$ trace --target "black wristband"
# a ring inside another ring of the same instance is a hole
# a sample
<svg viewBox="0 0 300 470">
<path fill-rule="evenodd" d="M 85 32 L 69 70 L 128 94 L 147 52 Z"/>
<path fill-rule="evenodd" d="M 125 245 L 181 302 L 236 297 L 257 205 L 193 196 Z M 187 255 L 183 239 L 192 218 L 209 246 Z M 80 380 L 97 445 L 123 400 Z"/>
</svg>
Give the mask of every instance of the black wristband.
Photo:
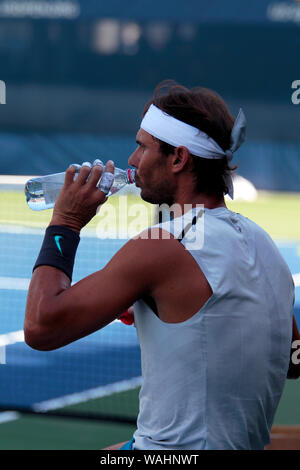
<svg viewBox="0 0 300 470">
<path fill-rule="evenodd" d="M 38 266 L 45 265 L 54 267 L 63 271 L 70 279 L 72 282 L 72 276 L 76 252 L 80 239 L 80 237 L 78 233 L 67 227 L 56 225 L 51 225 L 46 230 L 44 240 L 39 254 L 33 269 L 33 272 Z"/>
</svg>

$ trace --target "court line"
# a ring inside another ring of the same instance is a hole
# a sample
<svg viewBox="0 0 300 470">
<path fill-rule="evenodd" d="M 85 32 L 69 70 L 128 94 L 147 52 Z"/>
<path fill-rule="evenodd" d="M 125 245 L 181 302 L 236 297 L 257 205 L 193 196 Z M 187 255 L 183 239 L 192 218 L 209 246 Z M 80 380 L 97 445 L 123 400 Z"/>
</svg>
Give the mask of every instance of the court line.
<svg viewBox="0 0 300 470">
<path fill-rule="evenodd" d="M 29 278 L 9 277 L 1 277 L 0 275 L 0 289 L 12 290 L 16 290 L 27 291 L 29 287 L 30 280 Z"/>
<path fill-rule="evenodd" d="M 300 285 L 300 273 L 295 274 L 293 275 L 293 279 L 295 284 L 295 287 L 299 287 Z"/>
<path fill-rule="evenodd" d="M 5 412 L 1 412 L 0 415 L 0 424 L 4 424 L 4 423 L 16 420 L 20 418 L 21 417 L 19 413 L 12 411 L 7 411 Z"/>
<path fill-rule="evenodd" d="M 42 235 L 44 234 L 47 227 L 46 224 L 44 228 L 40 226 L 40 223 L 34 223 L 36 222 L 29 223 L 25 226 L 21 225 L 18 225 L 16 220 L 14 225 L 12 220 L 12 224 L 8 224 L 2 223 L 6 221 L 1 221 L 0 229 L 0 233 L 11 234 L 21 234 L 28 235 L 26 234 L 38 235 Z"/>
<path fill-rule="evenodd" d="M 140 386 L 142 382 L 141 376 L 117 382 L 106 385 L 67 395 L 54 399 L 47 400 L 33 405 L 33 408 L 35 411 L 44 412 L 61 408 L 66 406 L 73 405 L 85 402 L 92 399 L 96 399 L 104 397 L 110 395 L 114 393 L 118 393 L 136 388 Z"/>
<path fill-rule="evenodd" d="M 11 221 L 16 223 L 14 224 L 5 224 L 0 221 L 0 233 L 18 235 L 18 234 L 27 235 L 33 235 L 44 236 L 46 228 L 47 228 L 48 224 L 43 227 L 40 226 L 40 223 L 29 223 L 26 226 L 17 224 L 17 221 Z M 96 228 L 84 228 L 80 233 L 81 238 L 93 238 L 99 241 L 99 238 L 96 233 Z M 116 241 L 121 241 L 124 239 L 117 238 Z"/>
<path fill-rule="evenodd" d="M 114 394 L 134 389 L 142 385 L 142 377 L 140 376 L 134 378 L 117 382 L 103 386 L 101 386 L 76 393 L 71 394 L 37 403 L 32 406 L 32 409 L 37 412 L 45 412 L 62 408 L 68 406 L 83 403 L 89 400 L 97 399 Z M 11 411 L 0 413 L 0 424 L 18 419 L 22 416 L 19 413 Z"/>
<path fill-rule="evenodd" d="M 97 387 L 68 395 L 67 395 L 37 403 L 32 406 L 33 410 L 36 411 L 45 412 L 88 401 L 88 400 L 101 398 L 112 394 L 130 390 L 141 386 L 142 380 L 141 376 Z M 20 342 L 24 342 L 24 331 L 22 330 L 12 332 L 0 335 L 0 347 L 15 344 Z M 13 412 L 2 412 L 0 415 L 0 424 L 6 422 L 18 419 L 20 418 L 19 413 Z"/>
<path fill-rule="evenodd" d="M 15 331 L 3 334 L 0 335 L 0 347 L 12 345 L 20 342 L 24 342 L 24 331 L 22 330 L 17 330 L 19 331 Z"/>
</svg>

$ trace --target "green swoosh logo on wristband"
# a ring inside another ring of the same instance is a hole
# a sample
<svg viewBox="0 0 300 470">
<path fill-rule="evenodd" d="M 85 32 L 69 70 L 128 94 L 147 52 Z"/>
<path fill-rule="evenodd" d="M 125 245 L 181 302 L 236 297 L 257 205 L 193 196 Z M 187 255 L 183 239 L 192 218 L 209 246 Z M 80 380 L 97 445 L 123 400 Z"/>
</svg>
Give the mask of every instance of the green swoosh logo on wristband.
<svg viewBox="0 0 300 470">
<path fill-rule="evenodd" d="M 63 256 L 62 250 L 60 245 L 60 241 L 59 240 L 64 237 L 60 235 L 57 235 L 54 237 L 56 245 L 62 256 Z"/>
</svg>

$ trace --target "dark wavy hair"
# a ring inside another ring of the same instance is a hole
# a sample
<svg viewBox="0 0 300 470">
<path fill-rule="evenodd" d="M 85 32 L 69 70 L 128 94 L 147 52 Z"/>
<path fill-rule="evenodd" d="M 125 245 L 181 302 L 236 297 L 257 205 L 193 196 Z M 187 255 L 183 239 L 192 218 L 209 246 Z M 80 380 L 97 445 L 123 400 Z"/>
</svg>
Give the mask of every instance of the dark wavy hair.
<svg viewBox="0 0 300 470">
<path fill-rule="evenodd" d="M 153 104 L 168 114 L 182 121 L 195 127 L 204 132 L 217 142 L 224 151 L 230 148 L 230 135 L 234 123 L 234 119 L 223 99 L 215 92 L 207 88 L 197 87 L 189 89 L 172 80 L 167 80 L 160 83 L 155 89 L 153 98 L 146 103 L 143 113 L 143 117 L 152 103 Z M 195 176 L 196 188 L 198 192 L 203 192 L 207 194 L 215 194 L 220 197 L 224 194 L 228 193 L 228 188 L 225 183 L 224 177 L 235 170 L 237 166 L 232 167 L 228 165 L 227 158 L 219 159 L 207 159 L 192 155 L 193 165 L 193 172 Z M 160 143 L 160 150 L 166 156 L 174 152 L 175 147 L 158 139 Z"/>
</svg>

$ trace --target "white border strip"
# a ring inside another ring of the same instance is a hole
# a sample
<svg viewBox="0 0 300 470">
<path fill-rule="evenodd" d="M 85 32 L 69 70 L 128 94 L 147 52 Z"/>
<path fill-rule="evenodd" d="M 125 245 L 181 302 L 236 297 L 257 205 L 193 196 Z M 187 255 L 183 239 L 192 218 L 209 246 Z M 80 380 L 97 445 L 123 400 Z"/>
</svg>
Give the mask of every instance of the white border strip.
<svg viewBox="0 0 300 470">
<path fill-rule="evenodd" d="M 24 331 L 22 330 L 18 330 L 20 331 L 14 331 L 9 333 L 1 334 L 0 337 L 0 347 L 7 346 L 21 342 L 24 342 Z"/>
<path fill-rule="evenodd" d="M 44 412 L 61 408 L 68 406 L 77 404 L 85 402 L 92 399 L 96 399 L 104 397 L 110 395 L 114 393 L 118 393 L 136 388 L 140 386 L 142 382 L 142 377 L 134 377 L 134 378 L 98 387 L 81 392 L 75 393 L 57 398 L 34 404 L 33 407 L 34 411 Z"/>
<path fill-rule="evenodd" d="M 12 411 L 7 411 L 5 412 L 1 412 L 0 415 L 0 424 L 4 424 L 4 423 L 16 420 L 20 418 L 21 417 L 19 413 Z"/>
<path fill-rule="evenodd" d="M 44 228 L 40 226 L 40 223 L 35 223 L 33 222 L 29 225 L 5 224 L 0 224 L 0 233 L 10 234 L 35 235 L 44 236 L 46 229 L 48 225 L 47 223 Z M 96 232 L 96 227 L 94 228 L 83 228 L 80 234 L 80 238 L 92 238 L 97 240 L 101 239 Z M 128 240 L 127 234 L 122 238 L 118 238 L 114 237 L 109 239 L 116 240 L 118 242 L 124 240 Z"/>
<path fill-rule="evenodd" d="M 294 282 L 295 286 L 295 287 L 299 287 L 300 285 L 300 273 L 296 273 L 298 274 L 294 274 L 293 277 Z"/>
<path fill-rule="evenodd" d="M 0 178 L 0 185 L 18 185 L 23 187 L 27 181 L 33 178 L 35 178 L 38 176 L 24 175 L 2 175 L 1 173 Z"/>
<path fill-rule="evenodd" d="M 11 234 L 20 234 L 29 235 L 27 234 L 36 235 L 42 235 L 45 233 L 46 225 L 44 229 L 40 227 L 40 224 L 35 224 L 39 227 L 34 227 L 34 223 L 31 223 L 32 226 L 28 226 L 9 224 L 1 224 L 0 227 L 0 233 Z"/>
<path fill-rule="evenodd" d="M 27 291 L 29 287 L 30 282 L 29 278 L 9 277 L 1 277 L 0 275 L 0 289 L 12 290 L 16 290 Z"/>
</svg>

